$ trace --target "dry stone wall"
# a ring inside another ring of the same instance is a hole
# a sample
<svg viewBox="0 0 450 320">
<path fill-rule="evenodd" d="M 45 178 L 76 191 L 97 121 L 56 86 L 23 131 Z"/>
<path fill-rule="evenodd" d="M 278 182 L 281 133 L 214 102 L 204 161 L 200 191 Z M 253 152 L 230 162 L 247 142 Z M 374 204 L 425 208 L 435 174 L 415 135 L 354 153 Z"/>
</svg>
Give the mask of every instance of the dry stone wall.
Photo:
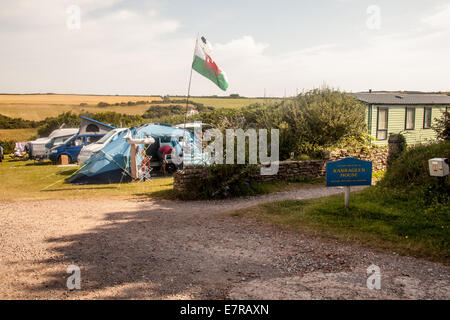
<svg viewBox="0 0 450 320">
<path fill-rule="evenodd" d="M 279 161 L 279 169 L 277 175 L 267 175 L 263 176 L 258 174 L 253 177 L 254 181 L 286 181 L 298 179 L 325 177 L 326 161 L 334 161 L 348 157 L 352 157 L 373 162 L 373 171 L 386 170 L 388 152 L 388 148 L 375 148 L 367 150 L 360 149 L 351 151 L 349 150 L 335 150 L 325 152 L 324 160 Z M 201 166 L 186 166 L 184 170 L 178 171 L 174 176 L 174 190 L 178 192 L 182 192 L 191 188 L 193 184 L 197 184 L 208 177 L 208 168 Z"/>
</svg>

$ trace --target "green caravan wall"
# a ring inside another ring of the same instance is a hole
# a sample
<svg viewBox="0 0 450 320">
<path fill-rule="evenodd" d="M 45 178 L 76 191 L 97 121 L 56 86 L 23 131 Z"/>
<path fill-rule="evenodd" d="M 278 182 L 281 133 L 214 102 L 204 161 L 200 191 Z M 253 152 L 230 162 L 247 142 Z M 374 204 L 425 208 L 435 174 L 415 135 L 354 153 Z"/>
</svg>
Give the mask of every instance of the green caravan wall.
<svg viewBox="0 0 450 320">
<path fill-rule="evenodd" d="M 376 139 L 377 119 L 377 113 L 378 107 L 384 108 L 388 108 L 388 137 L 390 133 L 400 133 L 404 134 L 408 144 L 411 145 L 429 142 L 435 140 L 436 136 L 433 129 L 423 129 L 424 111 L 425 107 L 432 107 L 432 125 L 436 122 L 436 118 L 442 117 L 446 109 L 446 106 L 422 106 L 408 105 L 410 106 L 402 105 L 372 105 L 371 108 L 367 105 L 366 112 L 366 120 L 369 128 L 369 134 Z M 411 108 L 415 108 L 415 125 L 414 130 L 405 130 L 405 117 L 406 107 Z M 374 140 L 373 143 L 377 145 L 387 145 L 387 138 L 386 140 L 378 141 Z M 371 117 L 371 123 L 368 122 Z"/>
</svg>

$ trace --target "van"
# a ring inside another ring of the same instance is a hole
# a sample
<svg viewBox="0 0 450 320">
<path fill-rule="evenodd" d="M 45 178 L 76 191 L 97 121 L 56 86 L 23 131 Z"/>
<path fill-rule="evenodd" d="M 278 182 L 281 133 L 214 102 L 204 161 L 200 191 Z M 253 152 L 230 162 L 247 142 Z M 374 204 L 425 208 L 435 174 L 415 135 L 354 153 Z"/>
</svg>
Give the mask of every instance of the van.
<svg viewBox="0 0 450 320">
<path fill-rule="evenodd" d="M 96 142 L 82 147 L 81 151 L 78 157 L 78 161 L 79 165 L 83 165 L 94 153 L 100 151 L 101 149 L 112 141 L 113 141 L 117 138 L 119 133 L 128 129 L 124 128 L 119 128 L 113 130 L 109 132 Z"/>
<path fill-rule="evenodd" d="M 28 142 L 28 150 L 30 159 L 36 159 L 38 160 L 47 158 L 50 150 L 54 147 L 62 144 L 69 138 L 78 132 L 79 128 L 60 128 L 62 129 L 57 129 L 51 132 L 50 136 L 43 138 L 39 138 L 33 141 Z"/>
<path fill-rule="evenodd" d="M 62 155 L 67 155 L 69 159 L 69 162 L 78 162 L 78 157 L 80 152 L 83 147 L 99 141 L 106 134 L 85 134 L 81 135 L 77 134 L 70 138 L 63 144 L 59 146 L 54 147 L 51 149 L 49 157 L 52 162 L 60 162 Z"/>
</svg>

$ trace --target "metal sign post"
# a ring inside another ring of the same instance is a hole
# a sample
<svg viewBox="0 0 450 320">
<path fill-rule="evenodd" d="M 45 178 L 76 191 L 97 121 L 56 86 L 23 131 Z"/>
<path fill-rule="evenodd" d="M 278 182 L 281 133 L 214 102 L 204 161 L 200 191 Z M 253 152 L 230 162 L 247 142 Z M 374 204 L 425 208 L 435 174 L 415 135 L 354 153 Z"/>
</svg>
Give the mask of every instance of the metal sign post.
<svg viewBox="0 0 450 320">
<path fill-rule="evenodd" d="M 345 189 L 345 197 L 344 201 L 345 205 L 345 208 L 348 208 L 349 207 L 350 197 L 350 186 L 346 186 L 344 187 Z"/>
</svg>

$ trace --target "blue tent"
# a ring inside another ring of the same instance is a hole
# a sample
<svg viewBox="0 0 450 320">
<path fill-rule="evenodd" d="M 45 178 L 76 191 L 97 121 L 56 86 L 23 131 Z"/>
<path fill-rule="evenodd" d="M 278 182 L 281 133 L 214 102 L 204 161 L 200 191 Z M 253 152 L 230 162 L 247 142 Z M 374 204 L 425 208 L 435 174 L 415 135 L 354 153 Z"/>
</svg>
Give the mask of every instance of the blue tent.
<svg viewBox="0 0 450 320">
<path fill-rule="evenodd" d="M 193 135 L 186 130 L 166 125 L 154 124 L 147 124 L 139 127 L 131 128 L 118 133 L 118 137 L 93 155 L 77 173 L 67 179 L 68 182 L 82 184 L 113 183 L 120 182 L 131 181 L 130 162 L 130 146 L 125 137 L 130 134 L 133 139 L 144 139 L 152 136 L 157 142 L 151 145 L 138 144 L 137 161 L 138 167 L 143 164 L 150 152 L 155 152 L 159 147 L 159 141 L 163 141 L 171 144 L 179 155 L 182 149 L 178 142 L 180 137 L 183 137 L 184 141 L 190 145 L 193 145 Z"/>
</svg>

